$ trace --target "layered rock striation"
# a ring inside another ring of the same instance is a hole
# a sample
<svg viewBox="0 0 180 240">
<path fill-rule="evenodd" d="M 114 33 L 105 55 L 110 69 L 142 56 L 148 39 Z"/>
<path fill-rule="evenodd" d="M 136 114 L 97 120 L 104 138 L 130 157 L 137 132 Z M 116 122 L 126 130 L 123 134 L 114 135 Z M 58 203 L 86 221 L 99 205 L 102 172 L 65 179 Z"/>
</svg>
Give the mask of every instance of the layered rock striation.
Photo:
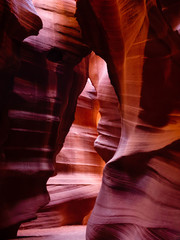
<svg viewBox="0 0 180 240">
<path fill-rule="evenodd" d="M 36 212 L 43 206 L 49 202 L 49 195 L 46 188 L 46 183 L 49 177 L 53 175 L 56 155 L 62 147 L 66 136 L 73 121 L 77 100 L 87 81 L 88 71 L 88 57 L 81 59 L 90 52 L 87 46 L 82 43 L 80 31 L 78 24 L 74 16 L 75 8 L 75 1 L 45 1 L 10 1 L 2 2 L 2 16 L 8 19 L 7 23 L 3 18 L 4 28 L 1 49 L 2 84 L 1 105 L 1 127 L 3 134 L 1 134 L 1 164 L 0 168 L 1 174 L 1 196 L 0 227 L 2 237 L 14 236 L 20 223 L 36 217 Z M 43 27 L 38 36 L 33 36 L 25 39 L 21 46 L 19 43 L 26 37 L 33 34 L 37 35 L 40 28 L 42 28 L 43 23 Z M 21 59 L 21 62 L 18 69 L 17 65 Z M 9 130 L 7 124 L 8 117 L 9 119 Z M 5 50 L 3 46 L 9 47 Z M 7 51 L 9 54 L 2 54 Z M 5 38 L 9 41 L 5 43 Z M 7 98 L 9 102 L 7 105 Z"/>
<path fill-rule="evenodd" d="M 101 58 L 93 53 L 92 53 L 90 58 L 89 69 L 89 76 L 93 83 L 96 89 L 97 93 L 97 100 L 99 104 L 99 119 L 97 128 L 98 132 L 98 136 L 94 143 L 94 146 L 99 155 L 102 157 L 105 162 L 109 161 L 113 156 L 118 146 L 120 138 L 121 132 L 121 117 L 120 108 L 117 96 L 111 83 L 109 77 L 107 69 L 107 65 L 105 61 Z"/>
<path fill-rule="evenodd" d="M 78 0 L 77 5 L 77 11 L 76 15 L 81 27 L 84 38 L 91 48 L 106 61 L 110 78 L 119 99 L 121 116 L 121 135 L 119 144 L 114 155 L 107 163 L 104 170 L 102 184 L 93 212 L 88 223 L 87 234 L 87 239 L 154 239 L 158 237 L 165 239 L 176 239 L 180 238 L 179 225 L 180 214 L 179 187 L 180 174 L 179 169 L 179 140 L 180 136 L 179 117 L 179 93 L 180 89 L 179 82 L 179 73 L 180 39 L 178 34 L 172 30 L 162 10 L 155 1 L 98 1 Z"/>
<path fill-rule="evenodd" d="M 93 149 L 93 142 L 97 134 L 95 130 L 98 120 L 98 136 L 95 142 L 95 149 L 107 163 L 104 170 L 101 188 L 88 224 L 87 239 L 115 240 L 120 239 L 179 239 L 180 199 L 179 187 L 180 183 L 180 162 L 179 153 L 180 145 L 179 94 L 180 90 L 179 79 L 180 70 L 179 5 L 178 1 L 171 2 L 167 0 L 127 1 L 103 1 L 77 0 L 76 22 L 75 15 L 76 0 L 52 0 L 44 1 L 40 0 L 0 1 L 1 6 L 0 17 L 2 28 L 0 39 L 0 79 L 1 83 L 0 96 L 0 179 L 1 206 L 0 217 L 0 236 L 6 238 L 15 236 L 20 223 L 36 217 L 36 211 L 50 201 L 45 182 L 53 175 L 56 167 L 57 177 L 49 179 L 48 188 L 52 200 L 38 215 L 40 219 L 22 226 L 25 228 L 42 227 L 47 220 L 50 227 L 57 227 L 62 225 L 86 223 L 99 189 L 100 177 L 103 167 L 103 162 Z M 88 55 L 92 49 L 98 56 Z M 76 112 L 75 125 L 70 129 Z M 85 90 L 77 101 L 86 84 Z M 99 117 L 97 99 L 99 102 Z"/>
<path fill-rule="evenodd" d="M 14 76 L 18 71 L 20 64 L 20 46 L 23 39 L 31 35 L 38 35 L 39 31 L 42 27 L 42 22 L 37 13 L 31 1 L 13 1 L 0 1 L 0 20 L 1 24 L 0 45 L 0 82 L 1 86 L 0 91 L 0 193 L 1 197 L 0 202 L 1 207 L 0 214 L 0 237 L 11 237 L 15 235 L 20 221 L 25 218 L 21 215 L 20 206 L 19 206 L 24 200 L 24 195 L 28 194 L 23 185 L 29 186 L 29 182 L 26 178 L 22 184 L 22 178 L 17 180 L 14 167 L 14 163 L 10 163 L 5 154 L 4 145 L 8 137 L 8 111 L 10 107 L 11 95 L 14 84 Z M 38 190 L 34 187 L 33 193 L 35 197 Z M 41 179 L 40 184 L 41 186 Z"/>
</svg>

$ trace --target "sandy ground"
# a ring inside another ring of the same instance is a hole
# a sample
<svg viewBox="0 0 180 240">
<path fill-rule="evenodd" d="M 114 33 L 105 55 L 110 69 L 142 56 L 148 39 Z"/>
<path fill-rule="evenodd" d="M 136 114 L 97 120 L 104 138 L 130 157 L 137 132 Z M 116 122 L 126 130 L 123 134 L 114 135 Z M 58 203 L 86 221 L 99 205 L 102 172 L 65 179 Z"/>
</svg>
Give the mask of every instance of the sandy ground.
<svg viewBox="0 0 180 240">
<path fill-rule="evenodd" d="M 26 240 L 85 240 L 85 238 L 86 226 L 78 225 L 74 225 L 76 226 L 65 226 L 57 228 L 41 229 L 20 230 L 19 230 L 17 235 L 18 237 L 15 239 Z"/>
</svg>

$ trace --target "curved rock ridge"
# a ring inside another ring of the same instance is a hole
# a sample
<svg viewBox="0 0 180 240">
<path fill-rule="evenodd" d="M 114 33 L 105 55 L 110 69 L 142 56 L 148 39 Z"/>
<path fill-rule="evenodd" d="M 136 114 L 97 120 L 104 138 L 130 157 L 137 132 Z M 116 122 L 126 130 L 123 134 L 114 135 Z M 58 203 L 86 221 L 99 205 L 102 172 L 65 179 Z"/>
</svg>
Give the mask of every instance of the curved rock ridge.
<svg viewBox="0 0 180 240">
<path fill-rule="evenodd" d="M 2 74 L 13 75 L 17 70 L 19 65 L 20 55 L 19 57 L 20 42 L 25 38 L 31 35 L 37 35 L 42 27 L 42 22 L 40 18 L 35 10 L 31 0 L 18 0 L 20 1 L 13 0 L 9 0 L 5 1 L 1 0 L 0 3 L 0 20 L 1 24 L 0 45 L 0 68 L 2 76 L 1 79 L 2 85 L 2 90 L 4 86 L 3 79 L 6 77 Z"/>
<path fill-rule="evenodd" d="M 78 0 L 76 15 L 81 27 L 84 38 L 91 48 L 106 61 L 110 78 L 120 102 L 121 120 L 121 135 L 119 144 L 114 155 L 105 166 L 101 189 L 88 224 L 87 233 L 87 239 L 134 239 L 153 239 L 157 238 L 170 239 L 180 239 L 179 227 L 180 211 L 179 191 L 180 177 L 180 160 L 179 156 L 180 122 L 179 115 L 180 111 L 179 98 L 180 87 L 179 82 L 180 36 L 170 27 L 155 0 L 141 1 L 100 1 Z"/>
<path fill-rule="evenodd" d="M 39 31 L 42 27 L 42 22 L 36 11 L 32 2 L 32 0 L 18 0 L 20 1 L 14 0 L 6 0 L 3 4 L 1 0 L 1 9 L 4 9 L 5 13 L 6 23 L 5 22 L 7 34 L 12 38 L 20 41 L 27 37 L 31 35 L 38 35 Z"/>
<path fill-rule="evenodd" d="M 99 109 L 100 117 L 97 128 L 98 132 L 98 136 L 94 144 L 96 150 L 103 159 L 106 162 L 112 158 L 118 146 L 120 138 L 121 132 L 121 115 L 118 100 L 113 87 L 110 82 L 107 70 L 107 65 L 105 61 L 101 58 L 93 53 L 92 52 L 90 59 L 89 72 L 89 76 L 96 88 L 97 92 L 97 99 L 99 103 Z"/>
<path fill-rule="evenodd" d="M 49 58 L 55 62 L 60 61 L 70 61 L 75 64 L 82 59 L 82 56 L 86 56 L 89 50 L 82 40 L 80 28 L 78 22 L 74 16 L 76 7 L 76 0 L 64 0 L 60 1 L 56 0 L 49 0 L 45 1 L 41 0 L 33 0 L 33 3 L 38 13 L 42 20 L 43 24 L 43 28 L 40 32 L 38 36 L 32 36 L 24 41 L 34 46 L 39 51 L 47 52 Z"/>
</svg>

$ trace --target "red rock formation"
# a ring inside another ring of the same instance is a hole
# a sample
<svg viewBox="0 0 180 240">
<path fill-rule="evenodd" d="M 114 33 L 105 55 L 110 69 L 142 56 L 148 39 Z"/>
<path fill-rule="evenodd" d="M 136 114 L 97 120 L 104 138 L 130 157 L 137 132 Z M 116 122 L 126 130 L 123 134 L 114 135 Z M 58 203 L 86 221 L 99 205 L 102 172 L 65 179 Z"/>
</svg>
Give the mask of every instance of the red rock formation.
<svg viewBox="0 0 180 240">
<path fill-rule="evenodd" d="M 180 57 L 179 36 L 171 29 L 178 30 L 179 26 L 178 14 L 172 14 L 174 7 L 167 1 L 163 0 L 157 5 L 155 0 L 135 1 L 97 0 L 99 1 L 78 0 L 77 18 L 81 26 L 84 38 L 89 46 L 93 50 L 107 62 L 109 77 L 117 95 L 120 105 L 119 112 L 116 99 L 112 97 L 112 88 L 107 83 L 108 78 L 104 63 L 97 57 L 93 58 L 101 72 L 95 73 L 92 68 L 88 73 L 89 57 L 84 58 L 80 64 L 81 59 L 89 53 L 89 48 L 82 43 L 80 29 L 74 17 L 75 7 L 75 0 L 50 0 L 46 1 L 38 0 L 33 1 L 44 26 L 38 37 L 30 37 L 24 41 L 22 49 L 22 66 L 16 75 L 13 93 L 10 99 L 9 114 L 10 120 L 10 131 L 5 147 L 5 155 L 2 147 L 7 137 L 7 101 L 19 59 L 19 43 L 23 38 L 32 34 L 36 34 L 41 26 L 41 21 L 37 15 L 31 1 L 22 1 L 9 0 L 3 2 L 0 14 L 2 26 L 0 61 L 2 62 L 1 77 L 0 103 L 1 123 L 0 127 L 1 135 L 0 141 L 1 153 L 1 213 L 0 237 L 14 236 L 20 222 L 35 217 L 38 209 L 49 201 L 45 184 L 48 178 L 53 174 L 55 157 L 58 152 L 62 147 L 66 136 L 73 121 L 77 98 L 84 87 L 88 76 L 92 79 L 96 88 L 102 115 L 98 128 L 99 136 L 95 144 L 96 148 L 102 156 L 108 162 L 105 167 L 102 186 L 88 225 L 87 239 L 129 239 L 154 239 L 158 237 L 165 239 L 176 239 L 180 238 L 179 227 L 180 212 L 179 187 L 179 138 L 180 134 L 179 125 L 179 61 Z M 52 213 L 47 210 L 54 210 L 55 220 L 51 219 L 51 226 L 64 224 L 81 223 L 91 207 L 96 195 L 98 186 L 93 187 L 83 178 L 79 178 L 83 183 L 79 187 L 71 180 L 86 168 L 89 173 L 101 170 L 101 162 L 98 158 L 98 168 L 94 167 L 95 162 L 94 157 L 96 153 L 84 154 L 83 158 L 88 157 L 88 164 L 84 164 L 84 159 L 81 159 L 82 168 L 75 168 L 69 159 L 68 142 L 59 156 L 57 166 L 63 171 L 69 168 L 73 173 L 69 186 L 69 193 L 65 193 L 68 184 L 62 184 L 62 179 L 57 183 L 50 180 L 49 190 L 52 195 L 52 200 L 41 215 L 43 222 L 48 216 L 52 217 Z M 92 115 L 92 122 L 80 117 L 74 128 L 79 133 L 81 127 L 77 126 L 80 122 L 94 136 L 94 128 L 98 112 L 79 110 L 86 116 Z M 81 206 L 83 210 L 77 217 L 77 209 Z M 86 127 L 93 124 L 93 132 Z M 58 212 L 64 219 L 57 220 Z M 65 164 L 66 155 L 70 164 Z M 74 157 L 81 156 L 72 152 Z M 89 139 L 91 146 L 93 137 Z M 113 110 L 110 103 L 113 100 Z M 103 103 L 108 100 L 108 105 Z M 69 137 L 69 143 L 73 143 Z M 86 140 L 84 144 L 87 149 Z"/>
<path fill-rule="evenodd" d="M 19 66 L 20 56 L 19 54 L 20 50 L 20 44 L 23 39 L 33 34 L 37 35 L 42 25 L 41 20 L 37 14 L 30 0 L 22 1 L 10 0 L 12 1 L 0 1 L 0 21 L 1 25 L 0 44 L 0 118 L 0 193 L 1 197 L 0 202 L 1 207 L 0 212 L 0 234 L 1 238 L 15 236 L 19 223 L 22 219 L 19 206 L 14 206 L 17 200 L 17 194 L 21 198 L 21 202 L 19 200 L 18 204 L 22 203 L 24 200 L 21 194 L 25 190 L 24 186 L 26 185 L 26 189 L 30 182 L 26 179 L 23 179 L 24 183 L 15 178 L 13 169 L 14 165 L 11 166 L 4 153 L 3 146 L 8 134 L 8 113 L 10 93 L 11 93 L 13 86 L 13 78 Z M 38 190 L 34 187 L 33 194 L 35 195 Z M 27 195 L 27 189 L 23 194 Z M 41 186 L 41 179 L 39 184 Z"/>
<path fill-rule="evenodd" d="M 42 23 L 35 10 L 31 1 L 18 1 L 11 0 L 13 1 L 0 1 L 0 20 L 1 24 L 0 47 L 0 74 L 1 74 L 0 103 L 1 119 L 2 123 L 0 128 L 1 136 L 0 141 L 0 145 L 3 144 L 4 140 L 6 137 L 7 131 L 5 126 L 7 111 L 7 104 L 8 100 L 7 100 L 9 93 L 12 89 L 13 81 L 13 77 L 19 66 L 20 57 L 19 55 L 20 47 L 20 43 L 24 38 L 29 36 L 33 34 L 37 35 L 39 31 L 42 27 Z"/>
<path fill-rule="evenodd" d="M 34 1 L 36 9 L 43 21 L 43 29 L 37 37 L 30 37 L 25 40 L 21 48 L 21 65 L 15 77 L 13 92 L 10 98 L 9 110 L 10 126 L 10 130 L 5 145 L 5 156 L 3 152 L 1 159 L 1 202 L 0 224 L 1 232 L 2 237 L 10 233 L 13 237 L 19 223 L 35 218 L 38 209 L 48 203 L 49 197 L 46 188 L 47 179 L 54 173 L 54 162 L 56 154 L 62 147 L 66 135 L 74 119 L 74 114 L 78 95 L 80 94 L 86 84 L 88 71 L 88 57 L 79 62 L 90 50 L 81 42 L 81 37 L 79 27 L 74 17 L 75 5 L 75 1 Z M 26 36 L 37 33 L 41 25 L 41 21 L 37 15 L 31 1 L 7 1 L 7 5 L 2 5 L 5 9 L 5 17 L 9 17 L 9 25 L 13 20 L 13 28 L 8 35 L 10 46 L 16 43 L 12 36 L 19 36 L 20 40 Z M 4 78 L 2 84 L 7 81 L 10 75 L 10 81 L 13 75 L 11 71 L 16 63 L 14 59 L 17 55 L 11 49 L 9 59 L 6 61 L 12 63 L 9 67 L 5 62 L 2 72 Z M 6 89 L 4 85 L 2 90 L 6 96 L 10 87 L 10 83 Z M 1 141 L 4 142 L 8 131 Z M 0 125 L 4 132 L 4 123 Z M 10 26 L 7 26 L 4 31 L 9 30 Z M 2 57 L 6 57 L 3 53 L 2 47 Z M 7 117 L 7 106 L 6 108 L 6 119 Z M 8 231 L 10 227 L 13 231 Z M 9 13 L 10 17 L 6 14 Z"/>
<path fill-rule="evenodd" d="M 60 153 L 57 155 L 55 168 L 56 168 L 57 175 L 49 179 L 47 183 L 47 188 L 51 199 L 48 205 L 44 207 L 41 211 L 37 213 L 37 220 L 25 223 L 21 227 L 21 229 L 40 229 L 54 228 L 65 225 L 80 224 L 85 224 L 87 216 L 92 209 L 98 192 L 100 187 L 102 171 L 104 165 L 103 162 L 94 149 L 93 145 L 94 141 L 97 136 L 97 129 L 96 120 L 98 108 L 97 107 L 96 92 L 90 81 L 88 81 L 85 88 L 78 99 L 75 117 L 75 120 L 67 136 L 63 147 Z"/>
<path fill-rule="evenodd" d="M 100 1 L 78 0 L 76 15 L 82 29 L 84 38 L 91 48 L 107 62 L 110 79 L 114 86 L 120 102 L 122 121 L 120 142 L 116 152 L 112 159 L 106 164 L 103 176 L 102 186 L 92 214 L 88 223 L 87 240 L 126 239 L 154 239 L 159 237 L 165 239 L 180 239 L 179 225 L 180 213 L 179 185 L 180 177 L 179 140 L 180 136 L 179 117 L 179 93 L 180 89 L 179 80 L 180 39 L 176 32 L 173 32 L 157 5 L 155 0 L 141 1 Z"/>
<path fill-rule="evenodd" d="M 112 158 L 118 146 L 120 138 L 121 128 L 121 117 L 118 100 L 112 85 L 111 85 L 107 70 L 107 66 L 104 60 L 96 55 L 92 53 L 90 58 L 89 75 L 90 78 L 94 84 L 97 90 L 97 100 L 99 101 L 100 109 L 99 107 L 100 118 L 97 129 L 99 134 L 94 144 L 96 150 L 103 159 L 106 162 Z"/>
</svg>

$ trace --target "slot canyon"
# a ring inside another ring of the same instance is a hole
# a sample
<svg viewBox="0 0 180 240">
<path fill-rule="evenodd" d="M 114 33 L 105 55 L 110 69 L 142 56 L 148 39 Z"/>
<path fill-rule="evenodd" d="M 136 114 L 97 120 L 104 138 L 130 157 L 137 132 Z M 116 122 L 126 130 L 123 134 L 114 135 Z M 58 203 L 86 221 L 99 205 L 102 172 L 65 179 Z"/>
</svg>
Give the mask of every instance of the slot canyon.
<svg viewBox="0 0 180 240">
<path fill-rule="evenodd" d="M 180 240 L 180 0 L 0 0 L 0 21 L 1 25 L 0 42 L 0 240 L 10 239 L 87 240 Z"/>
</svg>

